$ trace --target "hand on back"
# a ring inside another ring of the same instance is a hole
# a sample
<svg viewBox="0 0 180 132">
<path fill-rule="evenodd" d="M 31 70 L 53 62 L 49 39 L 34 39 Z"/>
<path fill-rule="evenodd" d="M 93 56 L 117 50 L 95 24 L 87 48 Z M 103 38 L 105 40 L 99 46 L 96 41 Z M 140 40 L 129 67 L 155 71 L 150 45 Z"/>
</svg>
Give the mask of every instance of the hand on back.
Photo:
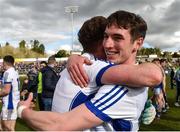
<svg viewBox="0 0 180 132">
<path fill-rule="evenodd" d="M 89 59 L 85 57 L 83 57 L 79 55 L 71 55 L 68 60 L 67 65 L 67 69 L 71 77 L 71 78 L 75 84 L 80 86 L 81 88 L 86 87 L 89 81 L 88 77 L 83 67 L 83 64 L 91 65 L 91 63 Z"/>
</svg>

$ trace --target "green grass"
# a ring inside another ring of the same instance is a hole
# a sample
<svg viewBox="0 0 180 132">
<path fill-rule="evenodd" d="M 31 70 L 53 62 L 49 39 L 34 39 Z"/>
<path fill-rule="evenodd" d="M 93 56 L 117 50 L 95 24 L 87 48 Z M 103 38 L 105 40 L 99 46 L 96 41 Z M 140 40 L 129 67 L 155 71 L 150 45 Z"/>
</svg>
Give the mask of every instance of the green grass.
<svg viewBox="0 0 180 132">
<path fill-rule="evenodd" d="M 167 83 L 166 89 L 167 91 L 168 104 L 169 102 L 170 109 L 165 113 L 163 113 L 160 120 L 156 119 L 154 120 L 152 124 L 148 125 L 145 125 L 141 124 L 140 126 L 140 130 L 144 131 L 148 130 L 146 131 L 161 131 L 159 130 L 164 131 L 180 131 L 180 109 L 179 107 L 175 107 L 174 105 L 176 94 L 176 89 L 174 86 L 174 90 L 170 89 L 169 77 L 168 76 L 166 81 Z"/>
<path fill-rule="evenodd" d="M 162 116 L 160 120 L 154 120 L 152 124 L 148 125 L 146 125 L 140 124 L 140 130 L 143 131 L 176 131 L 180 131 L 180 108 L 175 107 L 174 104 L 176 93 L 176 91 L 175 86 L 173 90 L 171 88 L 170 90 L 169 81 L 169 77 L 167 77 L 167 89 L 166 87 L 167 92 L 168 102 L 170 106 L 170 108 L 166 113 L 162 114 Z M 23 120 L 19 119 L 17 121 L 16 127 L 16 131 L 32 131 L 32 129 L 31 129 L 27 126 Z"/>
</svg>

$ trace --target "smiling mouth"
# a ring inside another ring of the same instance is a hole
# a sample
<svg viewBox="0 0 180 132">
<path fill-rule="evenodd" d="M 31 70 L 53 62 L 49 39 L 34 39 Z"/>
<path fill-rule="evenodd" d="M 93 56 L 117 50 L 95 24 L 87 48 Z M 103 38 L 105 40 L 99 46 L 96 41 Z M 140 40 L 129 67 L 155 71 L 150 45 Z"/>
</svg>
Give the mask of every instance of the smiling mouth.
<svg viewBox="0 0 180 132">
<path fill-rule="evenodd" d="M 118 53 L 114 51 L 106 51 L 106 55 L 114 55 Z"/>
</svg>

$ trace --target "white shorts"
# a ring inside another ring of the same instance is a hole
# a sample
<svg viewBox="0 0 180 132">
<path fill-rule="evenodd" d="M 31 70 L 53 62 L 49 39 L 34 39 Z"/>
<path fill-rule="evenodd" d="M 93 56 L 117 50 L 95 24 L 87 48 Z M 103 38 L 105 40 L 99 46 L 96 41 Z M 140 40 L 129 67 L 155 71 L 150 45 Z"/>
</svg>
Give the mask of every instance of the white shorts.
<svg viewBox="0 0 180 132">
<path fill-rule="evenodd" d="M 3 110 L 2 108 L 1 115 L 1 119 L 4 120 L 16 120 L 17 118 L 17 110 L 15 109 L 11 110 L 5 109 Z"/>
</svg>

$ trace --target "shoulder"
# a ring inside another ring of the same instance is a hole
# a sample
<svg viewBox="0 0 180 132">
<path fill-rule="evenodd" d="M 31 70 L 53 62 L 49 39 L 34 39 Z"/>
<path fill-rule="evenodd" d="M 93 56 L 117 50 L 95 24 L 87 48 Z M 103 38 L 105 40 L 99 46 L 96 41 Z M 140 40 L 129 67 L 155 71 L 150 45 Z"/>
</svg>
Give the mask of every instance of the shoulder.
<svg viewBox="0 0 180 132">
<path fill-rule="evenodd" d="M 102 68 L 103 67 L 109 65 L 115 65 L 112 63 L 107 61 L 101 60 L 93 60 L 92 63 L 93 64 L 89 66 L 93 67 L 97 67 L 98 66 Z"/>
<path fill-rule="evenodd" d="M 6 75 L 9 74 L 7 75 L 14 74 L 15 73 L 15 69 L 14 68 L 11 68 L 7 69 L 4 73 L 4 75 Z"/>
</svg>

